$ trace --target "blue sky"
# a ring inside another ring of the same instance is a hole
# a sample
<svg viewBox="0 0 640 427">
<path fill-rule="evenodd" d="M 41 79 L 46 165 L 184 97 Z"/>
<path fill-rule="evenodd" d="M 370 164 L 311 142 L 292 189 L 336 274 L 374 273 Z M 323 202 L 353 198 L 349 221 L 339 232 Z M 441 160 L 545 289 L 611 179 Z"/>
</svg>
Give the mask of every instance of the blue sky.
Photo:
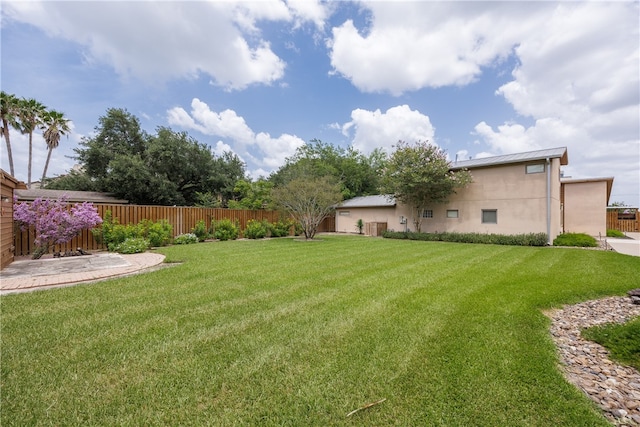
<svg viewBox="0 0 640 427">
<path fill-rule="evenodd" d="M 100 116 L 112 107 L 125 108 L 140 119 L 144 129 L 152 133 L 159 125 L 186 132 L 218 153 L 229 149 L 243 159 L 252 178 L 275 171 L 297 147 L 315 138 L 344 147 L 351 145 L 367 154 L 379 146 L 390 153 L 396 141 L 428 140 L 446 150 L 450 158 L 474 158 L 562 146 L 568 147 L 569 161 L 564 174 L 576 178 L 615 177 L 611 201 L 640 205 L 640 46 L 638 2 L 395 2 L 262 1 L 248 2 L 218 1 L 63 1 L 3 1 L 1 15 L 1 89 L 18 97 L 35 98 L 49 107 L 64 112 L 72 121 L 73 131 L 54 152 L 48 176 L 62 174 L 74 166 L 73 149 L 83 137 L 91 136 Z M 27 137 L 12 133 L 16 177 L 26 180 Z M 46 156 L 45 144 L 39 136 L 35 138 L 32 180 L 39 180 Z M 5 145 L 2 141 L 2 168 L 8 170 Z"/>
</svg>

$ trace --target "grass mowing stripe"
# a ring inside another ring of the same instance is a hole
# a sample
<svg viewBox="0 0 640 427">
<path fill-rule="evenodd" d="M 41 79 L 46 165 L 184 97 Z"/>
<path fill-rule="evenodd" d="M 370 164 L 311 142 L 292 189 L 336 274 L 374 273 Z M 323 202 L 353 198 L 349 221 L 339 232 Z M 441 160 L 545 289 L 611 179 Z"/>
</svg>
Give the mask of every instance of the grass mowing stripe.
<svg viewBox="0 0 640 427">
<path fill-rule="evenodd" d="M 563 380 L 555 367 L 556 359 L 539 308 L 561 304 L 583 296 L 619 293 L 638 283 L 638 261 L 614 254 L 542 248 L 519 248 L 427 242 L 406 242 L 343 236 L 324 237 L 322 242 L 303 243 L 290 240 L 223 242 L 162 249 L 170 260 L 184 261 L 182 265 L 148 274 L 93 285 L 3 298 L 2 371 L 2 425 L 12 425 L 14 419 L 31 424 L 349 425 L 356 422 L 371 425 L 541 425 L 597 425 L 605 422 L 582 397 Z M 346 419 L 344 414 L 363 404 L 386 396 L 386 403 Z M 589 277 L 580 276 L 580 264 L 591 264 Z M 562 277 L 562 270 L 570 271 L 571 277 Z"/>
</svg>

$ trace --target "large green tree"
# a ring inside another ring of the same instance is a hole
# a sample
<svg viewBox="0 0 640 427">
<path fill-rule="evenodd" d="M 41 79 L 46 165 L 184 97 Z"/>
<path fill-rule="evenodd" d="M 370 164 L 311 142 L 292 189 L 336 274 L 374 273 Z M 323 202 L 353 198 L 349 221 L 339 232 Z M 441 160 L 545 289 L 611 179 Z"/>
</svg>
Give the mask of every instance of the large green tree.
<svg viewBox="0 0 640 427">
<path fill-rule="evenodd" d="M 307 176 L 332 176 L 340 183 L 342 195 L 346 199 L 363 195 L 378 194 L 380 185 L 380 178 L 386 156 L 382 150 L 376 150 L 368 156 L 351 147 L 346 149 L 322 142 L 315 138 L 309 143 L 299 147 L 294 155 L 286 160 L 286 164 L 270 176 L 269 180 L 273 182 L 275 186 L 281 186 L 295 177 L 299 176 L 300 170 L 304 170 Z"/>
<path fill-rule="evenodd" d="M 262 209 L 272 209 L 275 207 L 271 196 L 273 183 L 263 178 L 253 181 L 247 179 L 242 179 L 237 181 L 234 190 L 235 200 L 229 200 L 227 207 L 237 209 L 249 209 L 253 210 Z"/>
<path fill-rule="evenodd" d="M 137 204 L 170 205 L 194 205 L 199 203 L 204 195 L 212 199 L 225 201 L 232 197 L 234 184 L 245 175 L 244 163 L 231 152 L 217 157 L 207 145 L 200 143 L 185 132 L 177 132 L 167 127 L 159 127 L 154 134 L 148 134 L 142 130 L 138 118 L 123 109 L 109 109 L 105 116 L 101 117 L 94 136 L 83 140 L 75 152 L 84 172 L 70 175 L 61 179 L 62 183 L 84 187 L 66 189 L 106 191 Z M 47 188 L 60 188 L 55 180 Z"/>
<path fill-rule="evenodd" d="M 10 127 L 16 128 L 17 124 L 17 118 L 19 107 L 19 99 L 14 95 L 1 91 L 0 96 L 0 116 L 3 136 L 5 140 L 11 176 L 15 176 L 14 164 L 12 154 L 12 148 L 10 138 Z"/>
<path fill-rule="evenodd" d="M 41 183 L 44 184 L 48 167 L 53 149 L 58 147 L 61 137 L 71 130 L 68 124 L 69 120 L 64 115 L 64 113 L 49 109 L 43 117 L 43 125 L 45 129 L 43 133 L 43 137 L 47 146 L 48 150 L 47 156 L 42 176 Z"/>
<path fill-rule="evenodd" d="M 419 141 L 412 145 L 400 140 L 387 162 L 384 177 L 384 188 L 386 192 L 394 195 L 396 199 L 413 208 L 413 223 L 419 232 L 422 220 L 422 210 L 434 204 L 447 202 L 449 197 L 459 189 L 465 187 L 473 180 L 469 171 L 465 169 L 454 171 L 443 150 L 425 141 Z"/>
<path fill-rule="evenodd" d="M 80 147 L 75 149 L 76 157 L 90 178 L 99 182 L 105 179 L 109 171 L 109 163 L 118 156 L 129 156 L 142 155 L 145 149 L 148 136 L 142 129 L 138 118 L 124 109 L 110 108 L 105 115 L 99 118 L 99 124 L 94 128 L 95 136 L 83 138 L 80 143 Z"/>
<path fill-rule="evenodd" d="M 220 202 L 222 206 L 227 206 L 229 200 L 233 200 L 235 184 L 240 180 L 245 178 L 246 170 L 244 162 L 234 153 L 227 151 L 215 157 L 211 178 L 210 188 Z"/>
</svg>

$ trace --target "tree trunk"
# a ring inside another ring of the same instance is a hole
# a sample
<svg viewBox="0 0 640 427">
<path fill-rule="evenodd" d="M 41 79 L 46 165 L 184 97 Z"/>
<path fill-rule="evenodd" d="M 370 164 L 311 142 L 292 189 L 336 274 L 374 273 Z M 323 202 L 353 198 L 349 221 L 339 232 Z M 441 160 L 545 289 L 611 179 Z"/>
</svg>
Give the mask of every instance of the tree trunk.
<svg viewBox="0 0 640 427">
<path fill-rule="evenodd" d="M 413 221 L 416 228 L 415 232 L 419 233 L 421 232 L 422 216 L 421 214 L 423 209 L 420 207 L 416 207 L 415 211 L 414 212 L 414 221 Z"/>
<path fill-rule="evenodd" d="M 28 169 L 28 177 L 27 188 L 31 189 L 31 181 L 32 161 L 32 137 L 33 133 L 32 130 L 29 134 L 29 148 Z"/>
<path fill-rule="evenodd" d="M 46 174 L 50 160 L 50 159 L 52 152 L 52 147 L 49 147 L 48 152 L 47 158 L 45 164 L 41 181 L 41 187 L 44 185 Z"/>
<path fill-rule="evenodd" d="M 3 120 L 3 132 L 6 144 L 7 150 L 7 152 L 11 175 L 15 177 L 14 167 L 11 147 L 8 124 L 7 120 Z"/>
</svg>

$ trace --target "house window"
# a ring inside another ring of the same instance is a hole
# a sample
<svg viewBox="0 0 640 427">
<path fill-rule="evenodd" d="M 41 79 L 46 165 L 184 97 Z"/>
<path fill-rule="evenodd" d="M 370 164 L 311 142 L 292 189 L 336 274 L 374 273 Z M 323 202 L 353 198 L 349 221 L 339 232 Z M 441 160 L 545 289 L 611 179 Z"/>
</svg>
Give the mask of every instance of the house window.
<svg viewBox="0 0 640 427">
<path fill-rule="evenodd" d="M 424 209 L 422 212 L 422 217 L 425 218 L 433 218 L 433 210 L 428 209 Z"/>
<path fill-rule="evenodd" d="M 497 224 L 497 210 L 493 209 L 494 210 L 482 210 L 482 223 L 485 224 Z"/>
<path fill-rule="evenodd" d="M 459 216 L 458 210 L 447 210 L 447 218 L 458 218 Z"/>
<path fill-rule="evenodd" d="M 541 173 L 545 172 L 545 165 L 544 163 L 540 163 L 538 164 L 532 164 L 526 165 L 526 173 L 528 174 Z"/>
<path fill-rule="evenodd" d="M 348 216 L 350 215 L 350 211 L 339 211 L 339 215 L 342 216 Z"/>
</svg>

